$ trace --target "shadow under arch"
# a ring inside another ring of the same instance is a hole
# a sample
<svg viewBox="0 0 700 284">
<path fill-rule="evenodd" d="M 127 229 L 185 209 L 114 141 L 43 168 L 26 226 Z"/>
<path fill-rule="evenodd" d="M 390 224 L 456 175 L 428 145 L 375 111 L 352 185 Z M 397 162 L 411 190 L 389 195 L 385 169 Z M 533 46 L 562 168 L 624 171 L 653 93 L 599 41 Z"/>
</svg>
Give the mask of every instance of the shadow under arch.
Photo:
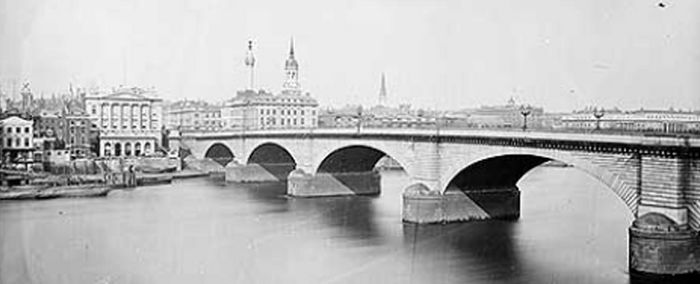
<svg viewBox="0 0 700 284">
<path fill-rule="evenodd" d="M 256 164 L 260 166 L 269 173 L 275 176 L 279 180 L 287 180 L 289 173 L 295 169 L 297 164 L 294 158 L 288 150 L 278 144 L 270 142 L 267 142 L 259 145 L 251 152 L 246 162 L 248 165 L 252 164 Z"/>
<path fill-rule="evenodd" d="M 444 190 L 446 192 L 460 190 L 464 192 L 510 189 L 517 189 L 517 182 L 531 170 L 549 161 L 556 161 L 565 163 L 593 177 L 611 189 L 630 210 L 632 214 L 636 215 L 639 196 L 635 189 L 615 174 L 607 172 L 607 176 L 602 176 L 601 169 L 595 169 L 593 165 L 571 159 L 563 159 L 537 154 L 498 154 L 483 157 L 471 163 L 451 176 Z"/>
<path fill-rule="evenodd" d="M 235 156 L 229 147 L 221 143 L 215 143 L 209 147 L 205 153 L 205 158 L 210 158 L 224 167 L 232 161 L 234 160 Z"/>
<path fill-rule="evenodd" d="M 349 145 L 334 150 L 325 156 L 316 169 L 316 173 L 340 173 L 363 172 L 367 172 L 372 171 L 380 160 L 385 157 L 388 157 L 397 162 L 402 169 L 407 170 L 406 163 L 402 162 L 398 157 L 372 146 L 366 145 Z"/>
<path fill-rule="evenodd" d="M 361 187 L 367 186 L 369 184 L 375 184 L 379 186 L 380 176 L 379 171 L 375 169 L 379 161 L 384 157 L 388 157 L 396 161 L 404 171 L 408 171 L 405 164 L 395 156 L 377 148 L 366 145 L 349 145 L 334 150 L 325 156 L 316 169 L 316 174 L 329 174 L 338 181 L 355 192 L 359 192 L 363 191 Z M 380 189 L 375 192 L 380 194 Z"/>
</svg>

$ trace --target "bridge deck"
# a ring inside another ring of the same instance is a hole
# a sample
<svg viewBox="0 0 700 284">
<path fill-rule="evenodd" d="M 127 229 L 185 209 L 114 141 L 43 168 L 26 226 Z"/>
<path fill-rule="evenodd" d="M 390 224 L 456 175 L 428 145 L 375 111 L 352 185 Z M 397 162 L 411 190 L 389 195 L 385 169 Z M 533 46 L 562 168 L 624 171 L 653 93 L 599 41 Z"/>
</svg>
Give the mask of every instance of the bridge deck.
<svg viewBox="0 0 700 284">
<path fill-rule="evenodd" d="M 445 129 L 441 130 L 415 129 L 377 129 L 373 128 L 363 129 L 359 132 L 355 129 L 340 129 L 336 128 L 330 129 L 322 129 L 317 129 L 256 130 L 212 132 L 191 132 L 183 133 L 182 138 L 205 139 L 221 139 L 239 137 L 320 137 L 355 137 L 360 136 L 381 138 L 382 137 L 409 137 L 431 139 L 438 137 L 442 139 L 457 138 L 515 139 L 590 143 L 597 144 L 619 144 L 664 147 L 679 147 L 700 148 L 700 138 L 685 136 L 670 137 L 666 136 L 649 136 L 591 133 L 573 133 L 526 131 L 469 130 L 461 130 Z M 176 139 L 181 137 L 170 137 Z"/>
</svg>

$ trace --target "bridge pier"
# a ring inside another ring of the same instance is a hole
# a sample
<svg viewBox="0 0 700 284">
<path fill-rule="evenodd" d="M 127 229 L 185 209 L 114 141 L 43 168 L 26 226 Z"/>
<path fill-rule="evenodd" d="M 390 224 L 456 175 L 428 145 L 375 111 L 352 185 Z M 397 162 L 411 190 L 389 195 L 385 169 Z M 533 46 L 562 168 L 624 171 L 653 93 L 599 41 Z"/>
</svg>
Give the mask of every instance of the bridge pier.
<svg viewBox="0 0 700 284">
<path fill-rule="evenodd" d="M 225 169 L 225 178 L 226 182 L 247 183 L 276 182 L 283 182 L 287 181 L 288 174 L 295 169 L 295 164 L 259 164 L 255 163 L 249 164 L 240 164 L 232 162 L 227 165 Z"/>
<path fill-rule="evenodd" d="M 310 174 L 300 169 L 296 169 L 289 174 L 287 194 L 291 196 L 302 197 L 315 197 L 328 196 L 351 195 L 376 195 L 380 193 L 381 177 L 378 171 L 360 172 L 338 173 L 324 173 Z"/>
<path fill-rule="evenodd" d="M 492 219 L 518 219 L 520 215 L 520 192 L 517 187 L 469 191 L 451 190 L 441 194 L 435 191 L 430 191 L 422 185 L 414 185 L 405 190 L 403 196 L 403 208 L 402 217 L 405 222 L 425 224 L 432 223 L 464 222 L 469 221 Z"/>
<path fill-rule="evenodd" d="M 686 225 L 676 224 L 671 218 L 659 213 L 648 213 L 635 220 L 629 229 L 629 266 L 630 272 L 645 275 L 684 275 L 700 273 L 700 238 L 697 231 L 691 229 Z"/>
</svg>

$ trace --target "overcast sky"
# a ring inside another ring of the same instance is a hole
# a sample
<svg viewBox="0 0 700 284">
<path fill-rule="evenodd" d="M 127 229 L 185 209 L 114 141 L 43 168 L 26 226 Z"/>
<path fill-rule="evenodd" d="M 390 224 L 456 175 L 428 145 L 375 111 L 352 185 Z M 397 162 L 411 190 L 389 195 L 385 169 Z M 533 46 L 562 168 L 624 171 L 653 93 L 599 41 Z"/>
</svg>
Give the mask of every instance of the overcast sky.
<svg viewBox="0 0 700 284">
<path fill-rule="evenodd" d="M 116 86 L 122 83 L 126 64 L 127 85 L 155 86 L 165 99 L 200 98 L 214 101 L 228 98 L 247 85 L 247 72 L 243 63 L 248 38 L 254 40 L 256 57 L 256 85 L 275 92 L 280 90 L 290 37 L 294 37 L 302 87 L 325 105 L 376 104 L 381 73 L 386 72 L 390 103 L 406 103 L 428 108 L 458 108 L 504 103 L 512 95 L 521 102 L 542 106 L 549 111 L 567 111 L 589 105 L 617 106 L 623 108 L 700 108 L 700 0 L 665 0 L 665 8 L 659 7 L 659 0 L 501 0 L 358 0 L 232 1 L 228 0 L 162 1 L 130 0 L 108 1 L 84 0 L 0 0 L 0 81 L 7 90 L 10 80 L 29 80 L 36 92 L 48 94 L 67 89 L 69 82 L 82 85 Z"/>
</svg>

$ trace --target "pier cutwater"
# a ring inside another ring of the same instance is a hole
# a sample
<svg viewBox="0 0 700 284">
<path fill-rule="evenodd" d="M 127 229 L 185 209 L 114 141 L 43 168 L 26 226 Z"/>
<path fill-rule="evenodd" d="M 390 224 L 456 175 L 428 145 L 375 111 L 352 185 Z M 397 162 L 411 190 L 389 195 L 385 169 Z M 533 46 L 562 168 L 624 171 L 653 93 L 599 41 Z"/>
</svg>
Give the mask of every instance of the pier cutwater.
<svg viewBox="0 0 700 284">
<path fill-rule="evenodd" d="M 0 283 L 676 283 L 700 283 L 700 25 L 700 1 L 666 0 L 629 1 L 478 1 L 302 0 L 298 1 L 138 0 L 106 1 L 73 0 L 67 5 L 48 0 L 0 1 Z"/>
<path fill-rule="evenodd" d="M 263 130 L 241 133 L 199 133 L 172 137 L 178 147 L 187 148 L 197 159 L 212 158 L 226 166 L 226 180 L 235 182 L 288 181 L 287 194 L 294 197 L 380 194 L 380 176 L 373 170 L 376 164 L 384 155 L 395 159 L 405 170 L 411 181 L 403 195 L 403 221 L 414 223 L 444 223 L 491 219 L 517 219 L 520 214 L 520 192 L 516 184 L 528 171 L 548 161 L 559 161 L 580 169 L 602 182 L 624 202 L 636 218 L 629 228 L 629 266 L 632 271 L 672 275 L 700 272 L 700 244 L 697 233 L 700 228 L 700 139 L 590 134 L 487 131 L 443 131 L 439 136 L 432 130 L 369 129 L 359 133 L 352 129 L 316 130 Z"/>
</svg>

